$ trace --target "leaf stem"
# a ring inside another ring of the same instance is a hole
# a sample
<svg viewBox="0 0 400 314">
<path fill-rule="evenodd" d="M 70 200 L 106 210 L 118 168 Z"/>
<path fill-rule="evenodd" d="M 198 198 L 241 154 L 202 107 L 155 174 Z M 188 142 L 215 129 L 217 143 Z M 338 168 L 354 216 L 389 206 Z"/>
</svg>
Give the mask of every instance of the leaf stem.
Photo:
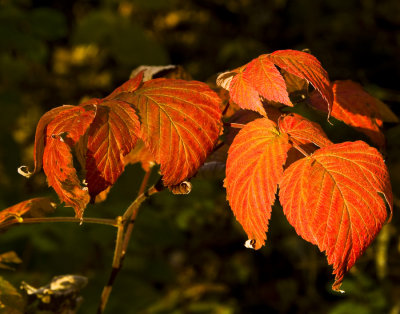
<svg viewBox="0 0 400 314">
<path fill-rule="evenodd" d="M 230 102 L 228 101 L 223 111 L 222 112 L 222 116 L 224 116 L 229 108 L 230 104 Z"/>
<path fill-rule="evenodd" d="M 296 143 L 292 142 L 293 147 L 296 149 L 306 157 L 307 157 L 310 155 L 298 145 Z"/>
<path fill-rule="evenodd" d="M 306 157 L 308 157 L 310 154 L 306 152 L 307 151 L 300 147 L 301 143 L 298 142 L 295 138 L 291 137 L 290 136 L 290 141 L 293 147 L 301 153 Z"/>
<path fill-rule="evenodd" d="M 244 124 L 238 123 L 234 123 L 224 122 L 223 125 L 227 127 L 235 128 L 239 128 L 240 129 L 244 127 L 246 125 Z"/>
<path fill-rule="evenodd" d="M 65 222 L 80 223 L 78 224 L 85 223 L 90 223 L 97 224 L 108 225 L 116 227 L 118 226 L 117 221 L 114 219 L 91 218 L 90 217 L 86 218 L 64 217 L 51 217 L 29 218 L 23 218 L 19 217 L 21 218 L 17 218 L 10 220 L 6 221 L 0 224 L 0 229 L 16 224 L 27 224 L 42 223 Z"/>
</svg>

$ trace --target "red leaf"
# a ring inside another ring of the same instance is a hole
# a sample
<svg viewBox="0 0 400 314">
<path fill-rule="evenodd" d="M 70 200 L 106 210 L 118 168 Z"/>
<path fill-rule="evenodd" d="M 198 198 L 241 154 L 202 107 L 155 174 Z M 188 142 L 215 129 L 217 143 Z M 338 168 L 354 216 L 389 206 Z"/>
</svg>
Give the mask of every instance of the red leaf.
<svg viewBox="0 0 400 314">
<path fill-rule="evenodd" d="M 293 139 L 297 141 L 302 144 L 312 143 L 320 147 L 323 147 L 332 144 L 320 126 L 320 125 L 314 122 L 310 121 L 303 117 L 297 114 L 289 114 L 279 121 L 279 127 L 280 131 L 286 133 Z"/>
<path fill-rule="evenodd" d="M 264 243 L 266 239 L 266 234 L 271 213 L 271 207 L 274 203 L 276 190 L 283 173 L 283 165 L 286 159 L 286 154 L 290 147 L 287 135 L 278 131 L 274 122 L 265 118 L 261 118 L 248 123 L 238 134 L 235 138 L 229 150 L 226 168 L 226 178 L 224 182 L 227 192 L 227 197 L 231 207 L 237 219 L 240 223 L 251 240 L 255 240 L 254 248 L 259 249 Z"/>
<path fill-rule="evenodd" d="M 108 96 L 104 99 L 112 99 L 116 96 L 122 93 L 131 93 L 138 89 L 141 84 L 143 80 L 144 70 L 139 72 L 136 76 L 124 83 L 119 87 L 117 88 Z"/>
<path fill-rule="evenodd" d="M 161 172 L 163 176 L 163 181 L 166 186 L 176 185 L 195 174 L 213 148 L 219 136 L 221 123 L 220 98 L 205 84 L 200 82 L 161 78 L 145 82 L 141 88 L 131 95 L 122 95 L 121 99 L 137 106 L 141 120 L 141 137 L 153 155 L 155 159 L 161 166 Z"/>
<path fill-rule="evenodd" d="M 34 154 L 34 168 L 33 172 L 26 171 L 27 167 L 25 166 L 20 167 L 18 172 L 24 176 L 29 177 L 34 174 L 40 171 L 42 167 L 43 159 L 43 155 L 45 143 L 45 137 L 47 125 L 61 112 L 74 107 L 73 106 L 67 105 L 58 107 L 54 108 L 44 114 L 40 119 L 37 126 L 35 135 Z"/>
<path fill-rule="evenodd" d="M 82 217 L 83 211 L 89 200 L 87 190 L 83 189 L 77 176 L 75 168 L 73 166 L 73 160 L 71 152 L 71 148 L 80 138 L 86 131 L 96 114 L 95 106 L 87 105 L 84 107 L 76 107 L 63 111 L 56 116 L 51 123 L 48 124 L 46 132 L 46 142 L 43 157 L 43 169 L 47 176 L 49 186 L 52 186 L 60 198 L 66 205 L 74 208 L 77 217 Z"/>
<path fill-rule="evenodd" d="M 266 114 L 258 92 L 248 77 L 245 76 L 243 71 L 240 71 L 237 75 L 233 77 L 230 83 L 229 87 L 229 91 L 231 99 L 243 109 L 248 109 L 256 111 L 260 113 L 261 115 L 266 116 Z"/>
<path fill-rule="evenodd" d="M 130 107 L 127 103 L 120 101 L 112 100 L 112 101 L 99 102 L 96 116 L 89 128 L 87 143 L 86 162 L 86 169 L 87 171 L 86 178 L 90 195 L 93 200 L 98 194 L 109 186 L 113 185 L 124 170 L 124 158 L 133 148 L 138 137 L 140 125 L 139 120 L 134 109 Z"/>
<path fill-rule="evenodd" d="M 333 94 L 330 87 L 330 83 L 327 72 L 323 68 L 318 60 L 310 54 L 304 52 L 292 50 L 278 50 L 266 56 L 274 63 L 282 69 L 301 78 L 305 79 L 313 85 L 315 89 L 317 89 L 328 104 L 328 108 L 332 108 L 333 98 Z"/>
<path fill-rule="evenodd" d="M 379 152 L 361 141 L 329 145 L 318 150 L 312 155 L 293 163 L 284 173 L 280 186 L 279 196 L 285 214 L 288 220 L 294 227 L 297 233 L 306 240 L 317 245 L 321 251 L 326 251 L 328 263 L 333 265 L 333 272 L 335 276 L 334 290 L 339 290 L 344 274 L 350 269 L 376 236 L 386 219 L 387 215 L 384 198 L 392 211 L 392 195 L 389 177 L 386 166 Z"/>
<path fill-rule="evenodd" d="M 257 58 L 253 60 L 247 65 L 245 70 L 243 73 L 243 77 L 249 81 L 259 94 L 269 101 L 273 101 L 278 102 L 284 104 L 288 106 L 293 106 L 293 105 L 289 98 L 288 93 L 286 89 L 286 85 L 285 81 L 280 73 L 273 63 L 268 59 L 268 55 L 262 55 Z"/>
<path fill-rule="evenodd" d="M 379 107 L 381 107 L 380 101 L 364 91 L 360 84 L 348 80 L 346 81 L 335 81 L 332 86 L 334 98 L 331 115 L 335 118 L 342 121 L 368 136 L 372 141 L 374 143 L 380 147 L 385 147 L 385 139 L 383 134 L 380 130 L 380 126 L 382 126 L 382 120 Z M 320 95 L 313 93 L 310 98 L 311 105 L 315 108 L 326 112 L 326 110 Z"/>
<path fill-rule="evenodd" d="M 39 198 L 35 198 L 23 201 L 8 208 L 0 211 L 0 223 L 1 223 L 10 218 L 17 218 L 22 216 L 28 213 L 28 212 L 32 212 L 31 216 L 37 217 L 42 215 L 42 213 L 48 213 L 53 211 L 55 206 L 48 197 L 41 197 Z"/>
</svg>

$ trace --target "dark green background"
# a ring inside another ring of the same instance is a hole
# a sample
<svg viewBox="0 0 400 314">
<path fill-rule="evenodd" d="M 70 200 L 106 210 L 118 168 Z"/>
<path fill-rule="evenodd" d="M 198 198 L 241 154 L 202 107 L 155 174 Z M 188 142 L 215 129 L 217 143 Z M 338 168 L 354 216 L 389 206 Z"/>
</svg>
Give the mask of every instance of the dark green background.
<svg viewBox="0 0 400 314">
<path fill-rule="evenodd" d="M 1 0 L 0 8 L 0 208 L 5 208 L 28 198 L 54 194 L 47 186 L 44 175 L 39 174 L 28 180 L 18 175 L 15 169 L 23 164 L 32 165 L 32 152 L 35 126 L 41 115 L 51 108 L 64 104 L 78 104 L 84 97 L 103 97 L 128 78 L 132 69 L 140 65 L 180 64 L 198 80 L 205 80 L 219 72 L 240 66 L 258 55 L 280 49 L 309 49 L 320 60 L 332 79 L 352 79 L 361 83 L 366 89 L 389 105 L 395 113 L 400 114 L 400 5 L 398 0 L 297 1 L 215 0 L 149 0 L 57 1 Z M 386 160 L 391 172 L 396 204 L 393 220 L 345 278 L 343 288 L 348 293 L 340 295 L 329 290 L 334 278 L 324 256 L 318 249 L 298 237 L 283 215 L 280 206 L 274 206 L 266 246 L 255 252 L 242 247 L 246 237 L 227 204 L 221 178 L 213 180 L 193 179 L 193 192 L 188 196 L 175 196 L 165 191 L 149 200 L 140 211 L 124 267 L 116 282 L 108 307 L 109 313 L 400 313 L 400 239 L 398 211 L 400 190 L 399 125 L 385 125 L 385 131 L 388 141 Z M 82 291 L 84 298 L 80 313 L 94 313 L 111 267 L 115 230 L 110 227 L 94 225 L 54 224 L 14 227 L 0 235 L 1 253 L 14 249 L 24 261 L 15 272 L 0 270 L 0 275 L 18 287 L 22 280 L 37 286 L 46 284 L 53 276 L 71 273 L 89 277 L 89 285 Z M 111 218 L 121 214 L 135 197 L 144 171 L 138 165 L 128 166 L 104 203 L 88 208 L 84 215 Z M 325 130 L 339 141 L 362 136 L 338 124 Z M 57 215 L 73 215 L 72 209 L 57 209 Z M 377 267 L 378 255 L 384 266 Z"/>
</svg>

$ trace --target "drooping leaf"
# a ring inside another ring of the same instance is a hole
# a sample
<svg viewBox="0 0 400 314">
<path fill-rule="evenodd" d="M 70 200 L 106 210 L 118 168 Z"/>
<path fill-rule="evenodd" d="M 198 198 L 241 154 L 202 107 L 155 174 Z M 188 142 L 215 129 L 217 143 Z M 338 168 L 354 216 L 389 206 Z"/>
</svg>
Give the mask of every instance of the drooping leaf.
<svg viewBox="0 0 400 314">
<path fill-rule="evenodd" d="M 303 144 L 312 143 L 320 147 L 323 147 L 332 144 L 322 129 L 319 124 L 308 120 L 300 115 L 291 113 L 282 118 L 279 122 L 279 127 L 280 131 L 286 133 L 293 139 L 298 143 Z"/>
<path fill-rule="evenodd" d="M 271 207 L 274 202 L 278 184 L 283 174 L 283 165 L 286 159 L 286 154 L 290 147 L 287 135 L 279 132 L 274 122 L 265 118 L 261 118 L 248 123 L 238 134 L 235 138 L 229 150 L 226 168 L 226 178 L 224 182 L 227 192 L 227 198 L 232 209 L 237 219 L 247 234 L 249 239 L 255 240 L 254 248 L 259 249 L 264 243 L 266 239 L 266 234 L 271 213 Z"/>
<path fill-rule="evenodd" d="M 328 263 L 333 265 L 333 272 L 335 276 L 335 282 L 331 288 L 339 290 L 344 274 L 348 271 L 377 235 L 386 219 L 387 215 L 385 200 L 392 211 L 392 192 L 387 168 L 379 152 L 361 141 L 329 145 L 318 150 L 312 155 L 297 161 L 285 170 L 280 186 L 279 196 L 285 215 L 298 234 L 306 240 L 318 246 L 320 250 L 326 252 Z"/>
<path fill-rule="evenodd" d="M 380 101 L 366 92 L 359 84 L 349 80 L 344 81 L 336 81 L 332 84 L 332 88 L 334 95 L 334 100 L 331 115 L 335 118 L 353 127 L 357 130 L 365 134 L 371 139 L 373 143 L 381 147 L 385 146 L 385 139 L 383 134 L 380 129 L 382 125 L 382 119 L 379 108 L 383 106 Z M 326 111 L 326 107 L 324 105 L 320 95 L 312 92 L 310 99 L 311 106 L 319 110 Z"/>
<path fill-rule="evenodd" d="M 46 142 L 43 157 L 43 169 L 47 177 L 49 186 L 52 186 L 60 198 L 66 205 L 74 208 L 77 217 L 82 217 L 83 211 L 89 200 L 89 196 L 86 188 L 82 188 L 73 164 L 73 158 L 71 153 L 71 149 L 86 131 L 96 115 L 96 106 L 92 105 L 86 105 L 72 108 L 59 113 L 48 125 L 46 132 Z"/>
<path fill-rule="evenodd" d="M 313 85 L 315 89 L 319 91 L 319 92 L 328 104 L 328 112 L 332 106 L 334 97 L 330 87 L 330 83 L 327 72 L 323 68 L 318 60 L 310 54 L 305 52 L 293 50 L 278 50 L 266 56 L 274 63 L 274 64 L 284 70 L 301 78 L 305 79 Z"/>
<path fill-rule="evenodd" d="M 92 200 L 101 192 L 109 186 L 113 185 L 124 170 L 124 158 L 134 147 L 139 134 L 140 123 L 134 109 L 124 102 L 115 100 L 111 100 L 98 103 L 96 116 L 89 128 L 87 141 L 86 164 L 86 179 L 90 195 Z"/>
<path fill-rule="evenodd" d="M 27 177 L 29 177 L 34 174 L 40 171 L 42 167 L 43 159 L 43 155 L 45 143 L 46 129 L 48 124 L 61 112 L 71 108 L 74 106 L 67 105 L 54 108 L 44 114 L 40 119 L 37 126 L 35 135 L 34 154 L 34 168 L 33 172 L 24 171 L 25 166 L 22 166 L 19 171 L 19 173 Z"/>
<path fill-rule="evenodd" d="M 157 163 L 161 164 L 161 172 L 163 176 L 163 181 L 166 186 L 176 185 L 195 174 L 198 169 L 212 150 L 219 136 L 221 123 L 220 98 L 205 84 L 200 82 L 161 78 L 145 82 L 142 87 L 132 94 L 121 94 L 118 99 L 134 104 L 138 108 L 141 122 L 141 137 L 153 155 Z"/>
<path fill-rule="evenodd" d="M 23 201 L 8 208 L 0 211 L 0 223 L 4 222 L 5 220 L 25 216 L 28 212 L 32 212 L 30 216 L 38 217 L 43 213 L 49 213 L 53 211 L 55 206 L 52 202 L 50 198 L 44 197 L 35 198 Z"/>
</svg>

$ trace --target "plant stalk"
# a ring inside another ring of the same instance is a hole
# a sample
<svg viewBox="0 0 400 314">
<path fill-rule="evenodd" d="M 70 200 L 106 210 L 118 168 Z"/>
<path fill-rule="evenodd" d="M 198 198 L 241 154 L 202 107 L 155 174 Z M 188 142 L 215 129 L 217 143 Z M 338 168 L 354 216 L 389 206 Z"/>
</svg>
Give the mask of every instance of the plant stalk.
<svg viewBox="0 0 400 314">
<path fill-rule="evenodd" d="M 130 205 L 122 216 L 118 217 L 118 223 L 119 221 L 116 243 L 114 253 L 111 273 L 107 284 L 103 289 L 100 304 L 98 310 L 99 314 L 103 313 L 107 304 L 113 285 L 118 274 L 122 267 L 133 229 L 135 220 L 140 206 L 143 202 L 145 200 L 152 195 L 164 189 L 160 179 L 158 183 L 149 188 L 146 192 L 144 192 L 152 170 L 146 171 L 146 173 L 142 181 L 140 189 L 137 197 Z"/>
<path fill-rule="evenodd" d="M 64 217 L 49 217 L 31 218 L 27 218 L 17 217 L 14 219 L 8 220 L 0 224 L 0 229 L 8 227 L 15 224 L 27 224 L 42 223 L 65 222 L 80 223 L 78 224 L 85 223 L 89 223 L 107 225 L 117 227 L 118 225 L 117 221 L 114 219 L 90 218 L 91 217 L 86 218 Z"/>
</svg>

